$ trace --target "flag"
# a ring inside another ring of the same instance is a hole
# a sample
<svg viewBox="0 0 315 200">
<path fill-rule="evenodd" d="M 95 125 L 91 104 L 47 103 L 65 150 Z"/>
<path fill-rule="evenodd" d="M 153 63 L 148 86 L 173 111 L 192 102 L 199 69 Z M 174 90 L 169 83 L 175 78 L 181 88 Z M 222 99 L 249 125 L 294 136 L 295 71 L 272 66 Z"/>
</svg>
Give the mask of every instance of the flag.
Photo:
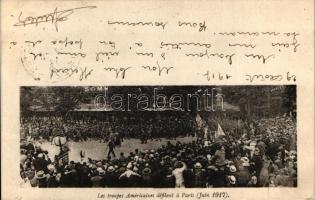
<svg viewBox="0 0 315 200">
<path fill-rule="evenodd" d="M 203 137 L 200 135 L 201 128 L 202 128 L 204 123 L 203 120 L 199 114 L 197 113 L 195 120 L 197 124 L 197 131 L 195 131 L 195 137 L 197 137 L 197 134 L 199 137 Z M 198 131 L 198 134 L 197 133 Z"/>
<path fill-rule="evenodd" d="M 207 140 L 208 138 L 208 126 L 205 126 L 204 129 L 204 139 Z"/>
<path fill-rule="evenodd" d="M 216 138 L 220 136 L 225 136 L 225 134 L 222 128 L 218 122 L 218 128 L 215 134 L 215 136 Z"/>
<path fill-rule="evenodd" d="M 200 115 L 197 113 L 196 117 L 195 121 L 196 120 L 198 127 L 201 127 L 203 125 L 203 121 Z"/>
</svg>

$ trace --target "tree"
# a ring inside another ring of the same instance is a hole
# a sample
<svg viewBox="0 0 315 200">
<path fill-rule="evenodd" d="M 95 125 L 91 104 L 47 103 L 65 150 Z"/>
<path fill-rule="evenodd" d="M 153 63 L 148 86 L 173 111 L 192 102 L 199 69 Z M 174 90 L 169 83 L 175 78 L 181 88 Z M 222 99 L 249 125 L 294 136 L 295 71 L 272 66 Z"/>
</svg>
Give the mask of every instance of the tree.
<svg viewBox="0 0 315 200">
<path fill-rule="evenodd" d="M 79 108 L 80 98 L 81 100 L 84 96 L 84 94 L 82 88 L 83 87 L 54 87 L 53 90 L 54 95 L 58 98 L 58 101 L 56 102 L 55 109 L 56 113 L 57 113 L 64 117 L 67 116 L 68 112 L 76 109 Z"/>
</svg>

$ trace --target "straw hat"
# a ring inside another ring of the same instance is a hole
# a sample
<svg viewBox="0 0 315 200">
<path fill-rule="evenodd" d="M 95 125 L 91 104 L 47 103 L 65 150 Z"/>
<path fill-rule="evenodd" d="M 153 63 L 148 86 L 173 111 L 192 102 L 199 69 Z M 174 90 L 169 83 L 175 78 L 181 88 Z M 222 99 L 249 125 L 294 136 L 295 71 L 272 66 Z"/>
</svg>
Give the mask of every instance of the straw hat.
<svg viewBox="0 0 315 200">
<path fill-rule="evenodd" d="M 236 185 L 236 180 L 235 176 L 231 175 L 233 176 L 228 176 L 229 183 L 234 185 L 235 183 Z"/>
<path fill-rule="evenodd" d="M 146 175 L 147 175 L 151 173 L 151 169 L 150 168 L 146 168 L 141 172 Z"/>
<path fill-rule="evenodd" d="M 229 169 L 231 170 L 229 171 L 233 173 L 236 172 L 236 167 L 233 165 L 231 165 Z"/>
<path fill-rule="evenodd" d="M 36 175 L 36 179 L 40 180 L 41 179 L 45 179 L 46 177 L 46 176 L 43 170 L 41 170 L 37 172 Z"/>
<path fill-rule="evenodd" d="M 198 162 L 193 166 L 197 169 L 201 169 L 202 167 L 201 163 Z"/>
<path fill-rule="evenodd" d="M 107 170 L 108 172 L 112 172 L 116 170 L 115 169 L 113 166 L 109 166 Z"/>
</svg>

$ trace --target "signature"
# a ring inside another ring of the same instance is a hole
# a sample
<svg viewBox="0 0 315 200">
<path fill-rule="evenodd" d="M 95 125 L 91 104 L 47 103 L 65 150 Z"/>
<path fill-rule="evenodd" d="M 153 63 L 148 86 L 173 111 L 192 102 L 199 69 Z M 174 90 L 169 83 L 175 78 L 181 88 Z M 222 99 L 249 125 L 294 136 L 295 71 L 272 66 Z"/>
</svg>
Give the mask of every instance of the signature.
<svg viewBox="0 0 315 200">
<path fill-rule="evenodd" d="M 56 7 L 52 13 L 50 13 L 38 16 L 28 16 L 24 18 L 22 17 L 23 13 L 21 11 L 18 18 L 18 22 L 13 25 L 15 26 L 24 26 L 34 24 L 37 26 L 41 23 L 50 22 L 53 24 L 54 24 L 56 30 L 58 33 L 58 22 L 62 22 L 68 20 L 68 17 L 74 13 L 74 10 L 85 9 L 93 9 L 97 7 L 95 6 L 88 6 L 84 7 L 80 7 L 69 9 L 59 11 Z"/>
</svg>

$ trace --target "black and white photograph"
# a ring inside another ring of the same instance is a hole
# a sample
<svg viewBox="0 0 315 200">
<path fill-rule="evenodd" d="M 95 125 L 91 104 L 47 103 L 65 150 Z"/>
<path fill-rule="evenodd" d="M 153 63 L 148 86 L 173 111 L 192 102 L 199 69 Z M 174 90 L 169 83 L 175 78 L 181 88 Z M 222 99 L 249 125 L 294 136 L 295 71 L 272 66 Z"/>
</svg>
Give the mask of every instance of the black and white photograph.
<svg viewBox="0 0 315 200">
<path fill-rule="evenodd" d="M 237 85 L 233 86 L 219 85 L 182 86 L 160 85 L 154 86 L 26 86 L 20 87 L 20 186 L 24 188 L 91 188 L 214 188 L 237 187 L 298 187 L 296 104 L 296 85 Z"/>
</svg>

